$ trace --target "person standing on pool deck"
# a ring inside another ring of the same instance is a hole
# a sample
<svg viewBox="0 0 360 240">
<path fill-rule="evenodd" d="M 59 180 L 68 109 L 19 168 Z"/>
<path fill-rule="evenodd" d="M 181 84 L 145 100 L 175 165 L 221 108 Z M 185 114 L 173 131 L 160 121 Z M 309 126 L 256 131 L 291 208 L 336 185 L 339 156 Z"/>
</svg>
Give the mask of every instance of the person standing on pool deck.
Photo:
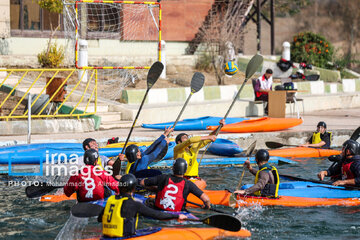
<svg viewBox="0 0 360 240">
<path fill-rule="evenodd" d="M 160 220 L 177 219 L 184 220 L 188 217 L 182 214 L 177 215 L 152 209 L 139 202 L 135 201 L 133 197 L 137 183 L 135 176 L 131 174 L 127 174 L 122 177 L 119 183 L 119 188 L 120 194 L 111 196 L 107 201 L 107 203 L 103 211 L 98 217 L 98 221 L 103 223 L 103 235 L 106 237 L 130 237 L 136 233 L 138 221 L 138 216 L 141 215 Z"/>
<path fill-rule="evenodd" d="M 317 131 L 313 133 L 313 134 L 308 140 L 306 144 L 303 144 L 299 146 L 305 147 L 309 147 L 326 148 L 330 148 L 331 144 L 331 141 L 332 133 L 326 131 L 327 127 L 326 123 L 322 121 L 320 121 L 317 125 Z"/>
<path fill-rule="evenodd" d="M 279 175 L 277 170 L 274 166 L 270 166 L 268 163 L 270 156 L 267 150 L 261 149 L 256 152 L 255 159 L 257 164 L 260 170 L 255 170 L 251 165 L 249 160 L 245 161 L 244 166 L 247 167 L 252 174 L 255 175 L 255 184 L 251 187 L 244 190 L 238 190 L 233 193 L 244 195 L 252 195 L 266 197 L 271 197 L 278 198 L 278 192 L 280 180 Z"/>
</svg>

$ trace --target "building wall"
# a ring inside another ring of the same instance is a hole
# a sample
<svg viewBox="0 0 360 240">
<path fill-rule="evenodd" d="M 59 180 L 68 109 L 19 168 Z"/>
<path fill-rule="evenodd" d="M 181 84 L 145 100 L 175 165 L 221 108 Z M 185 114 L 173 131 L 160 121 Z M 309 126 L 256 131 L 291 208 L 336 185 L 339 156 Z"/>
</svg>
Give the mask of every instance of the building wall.
<svg viewBox="0 0 360 240">
<path fill-rule="evenodd" d="M 1 0 L 0 3 L 0 38 L 6 38 L 10 37 L 10 0 Z"/>
</svg>

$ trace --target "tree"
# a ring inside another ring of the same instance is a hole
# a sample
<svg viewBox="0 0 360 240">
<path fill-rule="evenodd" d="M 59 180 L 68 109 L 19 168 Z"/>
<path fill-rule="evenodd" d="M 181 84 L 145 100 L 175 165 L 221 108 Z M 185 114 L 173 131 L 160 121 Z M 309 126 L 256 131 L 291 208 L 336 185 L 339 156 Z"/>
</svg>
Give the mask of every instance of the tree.
<svg viewBox="0 0 360 240">
<path fill-rule="evenodd" d="M 242 47 L 242 36 L 243 24 L 249 11 L 251 10 L 254 0 L 238 0 L 234 1 L 230 0 L 226 0 L 222 1 L 215 1 L 198 33 L 195 38 L 196 42 L 197 40 L 196 47 L 198 50 L 203 52 L 203 54 L 199 61 L 206 61 L 205 64 L 198 62 L 197 66 L 205 69 L 209 67 L 214 70 L 218 85 L 223 85 L 225 75 L 223 69 L 224 64 L 227 59 L 227 55 L 229 50 L 228 45 L 232 44 L 235 50 Z"/>
</svg>

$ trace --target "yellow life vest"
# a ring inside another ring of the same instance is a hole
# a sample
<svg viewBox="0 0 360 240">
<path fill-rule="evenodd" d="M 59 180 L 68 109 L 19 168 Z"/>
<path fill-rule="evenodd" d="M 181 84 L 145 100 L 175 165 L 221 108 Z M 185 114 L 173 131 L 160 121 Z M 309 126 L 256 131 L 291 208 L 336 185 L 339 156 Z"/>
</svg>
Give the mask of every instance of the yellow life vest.
<svg viewBox="0 0 360 240">
<path fill-rule="evenodd" d="M 260 172 L 264 170 L 270 170 L 274 176 L 274 178 L 275 184 L 271 184 L 267 183 L 264 188 L 263 190 L 255 192 L 254 195 L 258 196 L 273 197 L 277 198 L 278 196 L 279 183 L 280 183 L 279 179 L 279 175 L 277 169 L 273 166 L 271 166 L 271 169 L 267 167 L 264 167 L 258 171 L 257 172 L 255 178 L 255 185 L 258 181 Z"/>
<path fill-rule="evenodd" d="M 190 152 L 186 151 L 184 151 L 183 156 L 187 163 L 187 170 L 184 176 L 191 176 L 196 177 L 199 175 L 198 172 L 199 164 L 197 160 L 197 156 L 198 154 L 191 149 L 190 148 Z"/>
<path fill-rule="evenodd" d="M 135 162 L 136 164 L 136 161 L 132 163 L 128 162 L 125 170 L 125 174 L 129 174 L 131 167 Z M 147 169 L 150 169 L 150 167 L 147 167 Z"/>
<path fill-rule="evenodd" d="M 102 170 L 104 170 L 104 168 L 102 164 L 102 161 L 100 157 L 98 157 L 97 164 L 100 168 Z"/>
<path fill-rule="evenodd" d="M 103 235 L 110 237 L 121 237 L 128 236 L 134 234 L 137 228 L 138 220 L 138 213 L 135 219 L 126 219 L 121 216 L 121 212 L 122 206 L 125 201 L 129 199 L 128 197 L 124 197 L 120 198 L 119 196 L 112 195 L 114 196 L 109 197 L 107 201 L 102 219 L 103 229 Z"/>
<path fill-rule="evenodd" d="M 321 133 L 319 132 L 314 132 L 312 138 L 312 140 L 311 144 L 317 144 L 321 142 L 322 140 L 320 136 Z M 330 134 L 330 144 L 331 146 L 332 133 L 333 132 L 326 132 Z"/>
</svg>

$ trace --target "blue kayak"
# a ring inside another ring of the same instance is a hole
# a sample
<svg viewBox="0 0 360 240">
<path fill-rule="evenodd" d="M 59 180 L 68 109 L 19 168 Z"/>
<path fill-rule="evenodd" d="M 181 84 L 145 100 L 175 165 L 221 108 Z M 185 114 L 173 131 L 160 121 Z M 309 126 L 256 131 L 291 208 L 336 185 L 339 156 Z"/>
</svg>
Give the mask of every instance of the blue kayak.
<svg viewBox="0 0 360 240">
<path fill-rule="evenodd" d="M 349 190 L 344 187 L 340 186 L 331 186 L 333 185 L 315 183 L 304 181 L 296 181 L 292 182 L 288 182 L 280 183 L 278 195 L 283 196 L 300 197 L 309 198 L 360 198 L 360 190 Z M 243 190 L 252 186 L 252 184 L 247 184 L 242 187 Z"/>
<path fill-rule="evenodd" d="M 240 153 L 244 150 L 243 149 L 239 147 L 239 145 L 229 140 L 225 139 L 218 138 L 215 142 L 211 143 L 210 148 L 209 146 L 208 151 L 216 155 L 225 156 L 232 156 L 236 154 Z"/>
<path fill-rule="evenodd" d="M 247 157 L 236 157 L 232 158 L 206 158 L 202 159 L 201 164 L 201 166 L 213 167 L 217 166 L 226 165 L 240 165 L 244 163 L 247 159 Z M 270 163 L 281 164 L 285 163 L 286 164 L 295 164 L 296 162 L 285 158 L 273 156 L 271 156 L 269 162 Z M 172 167 L 174 162 L 174 160 L 166 160 L 162 161 L 150 164 L 150 167 L 155 168 L 159 167 L 160 168 Z M 250 159 L 251 164 L 256 164 L 255 159 L 256 158 L 252 157 Z"/>
<path fill-rule="evenodd" d="M 189 119 L 185 119 L 181 121 L 179 121 L 175 127 L 176 132 L 177 131 L 198 130 L 206 130 L 207 126 L 214 126 L 219 125 L 219 121 L 223 118 L 221 117 L 216 117 L 206 116 L 204 117 Z M 165 122 L 167 123 L 147 124 L 142 124 L 142 127 L 145 128 L 158 129 L 163 130 L 168 127 L 172 127 L 174 123 L 175 122 Z M 228 124 L 240 122 L 244 120 L 248 120 L 248 118 L 226 118 L 226 124 Z"/>
<path fill-rule="evenodd" d="M 8 164 L 10 159 L 12 164 L 40 164 L 40 162 L 46 162 L 47 158 L 49 163 L 53 162 L 55 163 L 68 161 L 66 162 L 74 162 L 78 158 L 83 156 L 84 150 L 79 148 L 75 149 L 63 149 L 51 148 L 47 147 L 47 148 L 32 149 L 28 149 L 19 151 L 14 151 L 0 154 L 0 164 Z M 116 157 L 122 150 L 122 148 L 99 148 L 99 154 L 108 157 Z M 143 151 L 147 147 L 139 147 Z"/>
</svg>

